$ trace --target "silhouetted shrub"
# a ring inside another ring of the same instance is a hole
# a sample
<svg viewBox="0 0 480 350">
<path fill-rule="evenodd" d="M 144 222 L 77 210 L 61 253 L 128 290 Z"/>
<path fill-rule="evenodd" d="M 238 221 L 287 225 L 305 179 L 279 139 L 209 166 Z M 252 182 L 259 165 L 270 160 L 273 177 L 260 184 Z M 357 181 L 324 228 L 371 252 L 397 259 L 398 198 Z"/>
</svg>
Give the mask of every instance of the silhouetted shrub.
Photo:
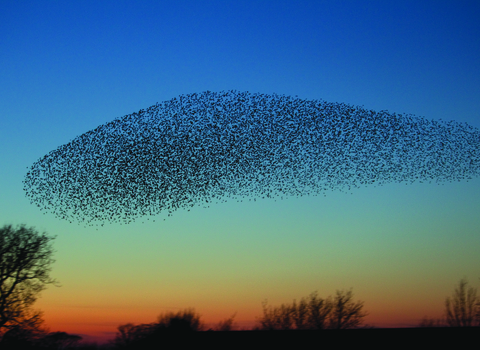
<svg viewBox="0 0 480 350">
<path fill-rule="evenodd" d="M 204 326 L 201 320 L 201 315 L 197 314 L 194 309 L 190 308 L 182 311 L 165 313 L 158 316 L 158 320 L 155 326 L 160 330 L 165 330 L 171 332 L 184 332 L 199 331 L 203 330 Z"/>
<path fill-rule="evenodd" d="M 49 333 L 39 340 L 39 344 L 42 348 L 49 349 L 56 349 L 60 350 L 74 348 L 83 337 L 76 335 L 72 335 L 65 332 L 53 332 Z"/>
<path fill-rule="evenodd" d="M 134 325 L 130 323 L 118 327 L 118 331 L 112 345 L 117 348 L 135 348 L 153 345 L 162 343 L 166 338 L 176 334 L 186 334 L 204 330 L 204 325 L 199 314 L 193 309 L 184 309 L 186 310 L 175 312 L 167 312 L 158 316 L 157 322 L 146 324 Z"/>
<path fill-rule="evenodd" d="M 418 327 L 425 327 L 429 328 L 438 327 L 444 327 L 446 326 L 446 322 L 444 319 L 438 318 L 432 318 L 424 317 L 420 322 L 418 325 Z"/>
<path fill-rule="evenodd" d="M 212 330 L 217 331 L 232 331 L 234 326 L 234 319 L 236 315 L 237 314 L 233 314 L 230 318 L 225 319 L 219 322 Z"/>
</svg>

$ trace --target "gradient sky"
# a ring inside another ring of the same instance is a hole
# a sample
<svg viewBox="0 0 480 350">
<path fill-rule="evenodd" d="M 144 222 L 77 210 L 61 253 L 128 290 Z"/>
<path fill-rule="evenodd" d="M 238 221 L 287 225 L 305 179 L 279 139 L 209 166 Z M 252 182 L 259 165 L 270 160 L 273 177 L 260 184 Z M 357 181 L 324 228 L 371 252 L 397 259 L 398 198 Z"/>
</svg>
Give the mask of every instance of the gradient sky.
<svg viewBox="0 0 480 350">
<path fill-rule="evenodd" d="M 365 301 L 368 324 L 378 326 L 414 326 L 423 316 L 441 316 L 444 300 L 463 276 L 477 287 L 480 275 L 480 178 L 452 183 L 397 183 L 354 189 L 352 193 L 330 192 L 325 196 L 238 203 L 234 200 L 205 209 L 197 207 L 188 212 L 181 210 L 166 220 L 88 227 L 59 220 L 30 204 L 23 191 L 22 181 L 29 167 L 42 156 L 99 125 L 182 94 L 206 91 L 236 90 L 280 94 L 359 105 L 369 109 L 412 114 L 430 119 L 457 120 L 480 128 L 480 5 L 478 1 L 49 1 L 1 1 L 0 6 L 0 224 L 24 224 L 56 236 L 53 276 L 61 282 L 61 287 L 50 286 L 37 302 L 50 329 L 79 334 L 88 339 L 112 338 L 119 324 L 151 322 L 162 312 L 194 307 L 207 322 L 216 322 L 235 313 L 239 327 L 250 327 L 261 314 L 261 302 L 266 299 L 273 305 L 297 300 L 316 290 L 324 298 L 339 289 L 353 289 L 356 298 Z"/>
</svg>

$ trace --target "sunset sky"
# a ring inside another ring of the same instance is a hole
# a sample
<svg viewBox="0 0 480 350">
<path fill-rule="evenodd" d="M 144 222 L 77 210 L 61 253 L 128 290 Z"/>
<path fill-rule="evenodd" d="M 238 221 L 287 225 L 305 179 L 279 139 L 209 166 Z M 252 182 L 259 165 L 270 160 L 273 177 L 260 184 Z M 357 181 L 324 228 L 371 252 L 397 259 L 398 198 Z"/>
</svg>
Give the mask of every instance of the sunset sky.
<svg viewBox="0 0 480 350">
<path fill-rule="evenodd" d="M 194 307 L 207 323 L 215 323 L 236 313 L 238 328 L 251 327 L 261 313 L 262 300 L 274 305 L 302 298 L 314 291 L 325 297 L 340 289 L 352 289 L 356 299 L 363 300 L 369 315 L 365 323 L 380 327 L 414 327 L 424 316 L 441 317 L 445 297 L 451 294 L 459 280 L 465 276 L 473 287 L 480 285 L 480 178 L 452 183 L 395 183 L 354 189 L 351 194 L 333 191 L 324 196 L 226 203 L 178 211 L 164 220 L 163 215 L 153 222 L 140 219 L 130 225 L 106 224 L 102 227 L 90 227 L 63 221 L 31 204 L 24 194 L 22 181 L 28 169 L 36 160 L 72 139 L 107 122 L 177 96 L 194 92 L 232 90 L 281 94 L 364 106 L 368 109 L 413 114 L 429 119 L 453 120 L 480 127 L 480 1 L 99 1 L 0 1 L 0 224 L 27 224 L 56 237 L 52 275 L 62 287 L 49 286 L 35 305 L 42 310 L 49 329 L 78 334 L 89 340 L 112 339 L 119 324 L 153 322 L 160 313 Z"/>
</svg>

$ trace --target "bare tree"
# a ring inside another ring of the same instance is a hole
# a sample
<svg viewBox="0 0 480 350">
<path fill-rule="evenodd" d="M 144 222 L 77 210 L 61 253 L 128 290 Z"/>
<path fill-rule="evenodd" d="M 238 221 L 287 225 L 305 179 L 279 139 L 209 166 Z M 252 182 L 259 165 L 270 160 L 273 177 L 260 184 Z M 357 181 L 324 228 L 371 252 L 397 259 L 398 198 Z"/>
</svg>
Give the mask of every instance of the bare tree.
<svg viewBox="0 0 480 350">
<path fill-rule="evenodd" d="M 302 298 L 298 304 L 295 300 L 292 304 L 283 304 L 278 307 L 268 306 L 266 302 L 263 303 L 263 316 L 259 319 L 260 329 L 267 330 L 311 329 L 319 330 L 328 328 L 341 329 L 359 327 L 367 313 L 363 311 L 363 302 L 359 301 L 353 302 L 353 292 L 351 291 L 337 291 L 335 298 L 330 297 L 324 298 L 319 297 L 316 291 L 312 293 L 306 298 Z"/>
<path fill-rule="evenodd" d="M 341 329 L 354 328 L 359 326 L 363 322 L 363 318 L 368 314 L 362 311 L 363 307 L 363 302 L 361 301 L 353 302 L 353 294 L 352 290 L 345 291 L 341 291 L 337 290 L 333 303 L 332 313 L 330 319 L 330 328 L 335 329 Z"/>
<path fill-rule="evenodd" d="M 317 292 L 312 292 L 306 301 L 308 308 L 306 329 L 316 329 L 318 330 L 327 328 L 328 324 L 329 317 L 331 317 L 332 305 L 332 301 L 330 296 L 325 299 L 318 297 Z"/>
<path fill-rule="evenodd" d="M 135 324 L 130 323 L 118 326 L 118 331 L 113 341 L 111 341 L 111 345 L 115 348 L 134 348 L 143 342 L 147 341 L 155 334 L 156 328 L 156 323 L 133 325 Z"/>
<path fill-rule="evenodd" d="M 296 329 L 307 329 L 308 327 L 307 320 L 309 313 L 309 305 L 306 299 L 307 298 L 302 298 L 298 304 L 294 299 L 293 306 L 293 308 L 295 311 L 293 315 L 294 323 Z"/>
<path fill-rule="evenodd" d="M 479 306 L 479 299 L 476 294 L 477 292 L 476 288 L 471 287 L 467 287 L 468 282 L 465 278 L 460 280 L 458 287 L 455 290 L 452 297 L 447 297 L 445 301 L 445 305 L 446 321 L 449 326 L 454 327 L 467 327 L 476 326 L 478 323 L 478 314 L 480 313 Z"/>
<path fill-rule="evenodd" d="M 30 308 L 36 300 L 39 293 L 48 285 L 56 282 L 50 278 L 51 265 L 54 261 L 52 257 L 53 251 L 51 244 L 53 237 L 49 237 L 44 233 L 40 234 L 33 228 L 28 228 L 23 225 L 16 228 L 10 225 L 0 228 L 0 334 L 5 333 L 9 328 L 41 323 L 41 313 Z"/>
<path fill-rule="evenodd" d="M 295 309 L 293 305 L 283 304 L 278 307 L 271 306 L 267 304 L 267 300 L 262 303 L 263 314 L 263 318 L 259 319 L 261 329 L 266 330 L 286 330 L 293 329 Z"/>
<path fill-rule="evenodd" d="M 119 348 L 123 347 L 127 347 L 136 340 L 136 336 L 135 332 L 136 330 L 136 326 L 131 323 L 130 323 L 118 326 L 118 331 L 116 335 L 114 340 L 112 341 L 112 345 Z"/>
</svg>

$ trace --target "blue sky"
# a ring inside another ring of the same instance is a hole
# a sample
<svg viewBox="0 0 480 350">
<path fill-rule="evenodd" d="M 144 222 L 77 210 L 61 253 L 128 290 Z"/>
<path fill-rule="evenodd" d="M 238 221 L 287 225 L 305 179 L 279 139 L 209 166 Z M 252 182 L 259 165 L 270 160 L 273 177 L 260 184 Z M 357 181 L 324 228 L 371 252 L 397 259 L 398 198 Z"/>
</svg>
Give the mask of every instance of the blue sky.
<svg viewBox="0 0 480 350">
<path fill-rule="evenodd" d="M 360 105 L 368 109 L 414 114 L 429 119 L 457 120 L 480 128 L 480 3 L 476 1 L 120 1 L 4 1 L 0 3 L 0 194 L 0 225 L 25 223 L 57 236 L 54 274 L 64 286 L 45 290 L 39 304 L 52 327 L 84 334 L 111 334 L 119 323 L 153 321 L 162 308 L 195 306 L 209 321 L 224 318 L 236 311 L 239 322 L 253 322 L 264 298 L 279 303 L 301 298 L 316 289 L 325 296 L 339 289 L 353 287 L 357 297 L 365 301 L 373 324 L 409 325 L 429 313 L 442 312 L 443 300 L 464 275 L 478 285 L 480 180 L 442 184 L 396 184 L 358 189 L 353 194 L 333 193 L 323 197 L 232 203 L 177 213 L 169 220 L 123 226 L 107 225 L 100 229 L 67 224 L 29 204 L 21 184 L 28 167 L 44 155 L 81 134 L 111 120 L 183 94 L 206 91 L 236 90 L 287 95 Z M 105 318 L 88 327 L 94 309 Z M 64 313 L 80 312 L 86 321 L 60 316 Z"/>
</svg>

